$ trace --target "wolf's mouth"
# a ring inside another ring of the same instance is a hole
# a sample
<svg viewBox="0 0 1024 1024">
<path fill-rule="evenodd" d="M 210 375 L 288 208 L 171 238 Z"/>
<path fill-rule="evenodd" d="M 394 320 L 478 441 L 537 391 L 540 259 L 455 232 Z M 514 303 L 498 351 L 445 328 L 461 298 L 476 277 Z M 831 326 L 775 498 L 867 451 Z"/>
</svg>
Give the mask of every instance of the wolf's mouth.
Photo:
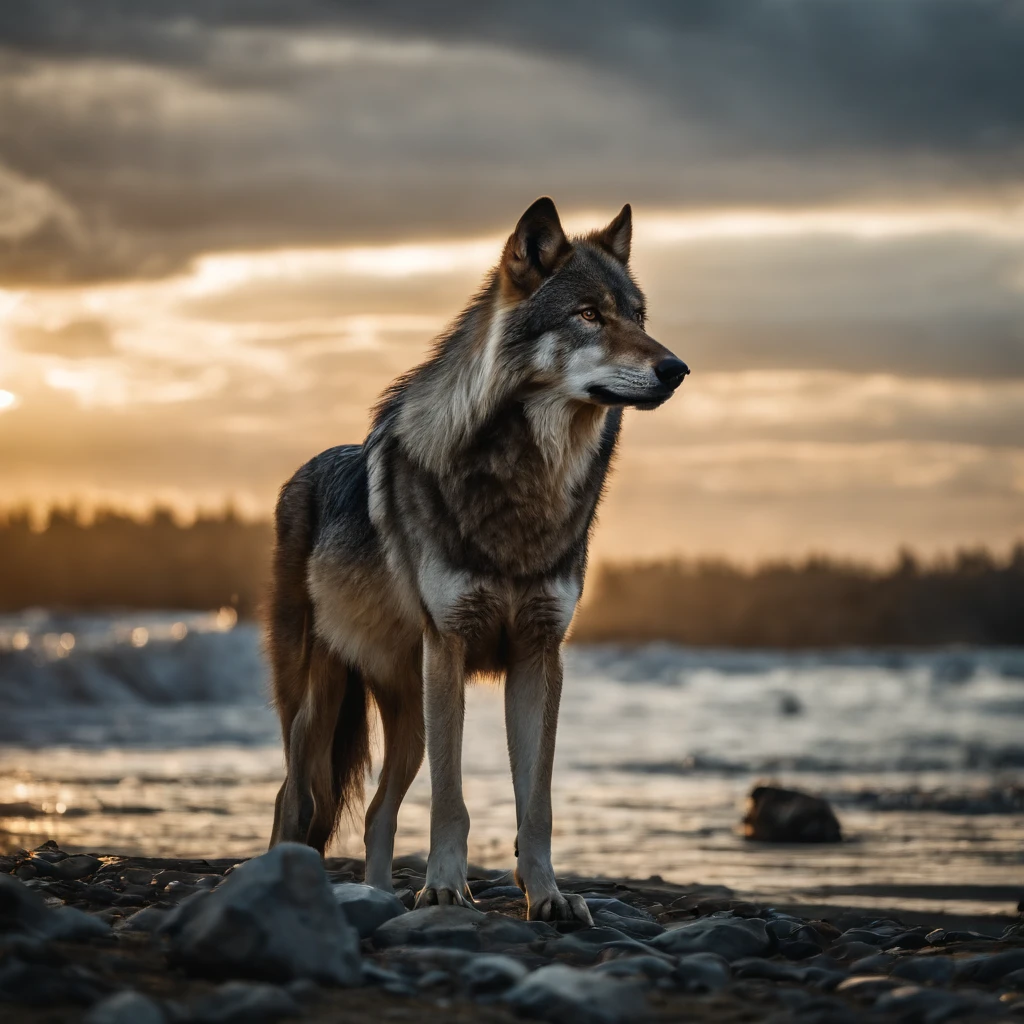
<svg viewBox="0 0 1024 1024">
<path fill-rule="evenodd" d="M 593 400 L 602 405 L 616 407 L 630 407 L 642 410 L 649 410 L 657 408 L 662 404 L 673 394 L 675 389 L 667 386 L 660 386 L 639 394 L 626 394 L 614 391 L 596 384 L 588 389 L 590 395 Z"/>
</svg>

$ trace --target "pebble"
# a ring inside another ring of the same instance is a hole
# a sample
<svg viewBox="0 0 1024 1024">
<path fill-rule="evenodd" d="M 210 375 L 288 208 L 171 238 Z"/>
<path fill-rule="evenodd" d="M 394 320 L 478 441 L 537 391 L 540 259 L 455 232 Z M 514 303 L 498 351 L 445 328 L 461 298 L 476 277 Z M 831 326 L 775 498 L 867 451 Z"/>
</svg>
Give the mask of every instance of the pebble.
<svg viewBox="0 0 1024 1024">
<path fill-rule="evenodd" d="M 672 928 L 651 940 L 651 945 L 658 949 L 675 954 L 698 952 L 711 952 L 719 954 L 730 963 L 741 958 L 763 956 L 771 951 L 772 942 L 763 920 L 757 919 L 725 918 L 711 917 L 701 919 Z"/>
<path fill-rule="evenodd" d="M 756 979 L 802 983 L 804 976 L 804 971 L 792 964 L 752 957 L 737 960 L 731 964 L 733 973 L 739 979 Z"/>
<path fill-rule="evenodd" d="M 637 954 L 603 961 L 590 968 L 594 972 L 620 978 L 642 978 L 651 982 L 674 978 L 676 967 L 670 960 L 649 954 Z"/>
<path fill-rule="evenodd" d="M 647 1018 L 649 1012 L 641 985 L 560 964 L 555 964 L 539 968 L 507 992 L 503 1000 L 522 1015 L 562 1024 L 566 1020 L 576 1024 L 627 1024 Z"/>
<path fill-rule="evenodd" d="M 151 998 L 133 990 L 126 990 L 110 996 L 96 1004 L 84 1018 L 84 1024 L 165 1024 L 167 1018 L 160 1004 Z"/>
<path fill-rule="evenodd" d="M 247 977 L 285 982 L 305 976 L 328 984 L 355 985 L 361 982 L 360 938 L 337 905 L 318 854 L 310 847 L 284 842 L 267 853 L 240 865 L 216 890 L 198 892 L 178 906 L 181 913 L 169 931 L 171 961 L 192 973 L 230 978 Z"/>
<path fill-rule="evenodd" d="M 394 894 L 360 883 L 341 883 L 331 886 L 334 897 L 347 920 L 359 933 L 360 938 L 368 938 L 385 922 L 395 917 L 406 913 L 406 909 L 402 902 Z"/>
<path fill-rule="evenodd" d="M 848 966 L 851 973 L 856 975 L 879 974 L 887 974 L 897 958 L 889 953 L 876 953 L 857 960 Z"/>
</svg>

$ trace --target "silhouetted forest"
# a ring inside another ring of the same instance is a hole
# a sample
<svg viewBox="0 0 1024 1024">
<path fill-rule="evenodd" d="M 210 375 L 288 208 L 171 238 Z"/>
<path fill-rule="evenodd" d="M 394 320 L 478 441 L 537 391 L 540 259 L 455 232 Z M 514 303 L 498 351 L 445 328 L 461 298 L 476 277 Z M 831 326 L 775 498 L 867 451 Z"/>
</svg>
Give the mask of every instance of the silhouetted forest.
<svg viewBox="0 0 1024 1024">
<path fill-rule="evenodd" d="M 1019 544 L 1007 559 L 999 559 L 982 548 L 923 563 L 906 551 L 888 571 L 817 557 L 798 563 L 769 563 L 748 571 L 721 561 L 682 561 L 597 567 L 573 632 L 577 641 L 643 642 L 663 639 L 692 645 L 790 648 L 871 645 L 1024 644 L 1024 544 Z M 113 511 L 102 511 L 86 524 L 73 510 L 53 510 L 44 529 L 34 529 L 26 513 L 10 514 L 0 525 L 0 611 L 45 607 L 79 610 L 141 608 L 210 609 L 232 604 L 243 617 L 257 614 L 266 583 L 273 532 L 268 522 L 246 522 L 230 511 L 183 525 L 161 508 L 144 521 Z"/>
</svg>

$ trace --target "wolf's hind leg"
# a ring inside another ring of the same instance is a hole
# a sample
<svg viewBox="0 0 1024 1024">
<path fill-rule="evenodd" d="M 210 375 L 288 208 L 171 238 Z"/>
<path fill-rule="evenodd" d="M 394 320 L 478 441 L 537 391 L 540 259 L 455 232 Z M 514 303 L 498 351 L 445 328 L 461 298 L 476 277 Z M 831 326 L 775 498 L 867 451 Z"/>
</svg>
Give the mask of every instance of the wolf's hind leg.
<svg viewBox="0 0 1024 1024">
<path fill-rule="evenodd" d="M 424 719 L 431 782 L 430 845 L 425 883 L 416 900 L 416 907 L 431 905 L 471 905 L 467 881 L 469 815 L 463 799 L 461 762 L 465 704 L 466 644 L 461 638 L 450 635 L 441 636 L 429 627 L 424 634 L 423 668 Z"/>
<path fill-rule="evenodd" d="M 560 645 L 549 643 L 514 653 L 505 685 L 506 727 L 517 814 L 516 882 L 527 894 L 529 919 L 554 920 L 577 920 L 592 924 L 591 916 L 583 898 L 575 894 L 560 894 L 556 883 L 551 860 L 552 811 L 551 804 L 551 784 L 557 724 L 562 684 L 562 666 Z"/>
<path fill-rule="evenodd" d="M 392 864 L 398 812 L 403 799 L 422 763 L 424 752 L 424 728 L 421 681 L 418 676 L 408 680 L 399 688 L 387 691 L 374 687 L 374 696 L 381 715 L 384 738 L 384 758 L 378 788 L 366 814 L 364 836 L 366 851 L 365 883 L 387 891 L 392 891 Z"/>
<path fill-rule="evenodd" d="M 291 724 L 287 745 L 287 776 L 278 797 L 278 809 L 275 815 L 274 842 L 290 841 L 314 845 L 322 855 L 336 820 L 340 795 L 335 784 L 332 756 L 335 732 L 346 691 L 347 673 L 345 667 L 319 639 L 313 641 L 309 659 L 307 687 L 304 698 Z"/>
</svg>

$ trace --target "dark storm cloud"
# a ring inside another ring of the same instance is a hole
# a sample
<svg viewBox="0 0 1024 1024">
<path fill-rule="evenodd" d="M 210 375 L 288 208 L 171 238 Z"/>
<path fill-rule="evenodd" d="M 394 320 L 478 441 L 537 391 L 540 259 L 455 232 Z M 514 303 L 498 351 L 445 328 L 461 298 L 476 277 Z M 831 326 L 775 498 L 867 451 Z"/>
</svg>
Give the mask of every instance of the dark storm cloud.
<svg viewBox="0 0 1024 1024">
<path fill-rule="evenodd" d="M 809 203 L 859 198 L 896 200 L 999 193 L 1017 188 L 1024 135 L 1024 8 L 995 0 L 703 0 L 699 2 L 446 4 L 291 2 L 70 2 L 40 0 L 0 6 L 0 193 L 43 187 L 54 203 L 31 223 L 5 228 L 0 194 L 0 278 L 15 282 L 166 273 L 203 249 L 366 240 L 500 230 L 537 192 L 551 191 L 570 207 L 633 202 L 664 205 Z"/>
</svg>

